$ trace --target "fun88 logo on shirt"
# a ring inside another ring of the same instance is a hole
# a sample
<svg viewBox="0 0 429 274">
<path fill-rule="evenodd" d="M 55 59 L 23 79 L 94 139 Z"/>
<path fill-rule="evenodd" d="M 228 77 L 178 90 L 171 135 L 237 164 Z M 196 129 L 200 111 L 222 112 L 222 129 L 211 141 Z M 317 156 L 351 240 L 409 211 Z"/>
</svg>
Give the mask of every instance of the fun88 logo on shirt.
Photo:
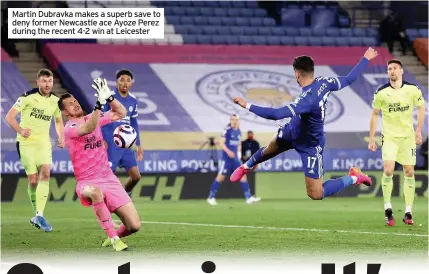
<svg viewBox="0 0 429 274">
<path fill-rule="evenodd" d="M 256 70 L 236 69 L 215 72 L 204 76 L 196 82 L 196 91 L 206 104 L 210 105 L 220 112 L 230 115 L 235 113 L 239 115 L 241 119 L 254 123 L 265 125 L 273 125 L 277 122 L 262 118 L 234 104 L 232 99 L 236 96 L 241 96 L 250 102 L 258 105 L 267 107 L 278 108 L 296 101 L 301 93 L 302 89 L 297 83 L 294 75 L 289 75 L 282 73 L 264 70 Z M 339 118 L 343 110 L 343 106 L 340 100 L 331 93 L 326 106 L 325 120 L 325 124 L 332 122 Z M 283 119 L 286 122 L 290 119 Z"/>
</svg>

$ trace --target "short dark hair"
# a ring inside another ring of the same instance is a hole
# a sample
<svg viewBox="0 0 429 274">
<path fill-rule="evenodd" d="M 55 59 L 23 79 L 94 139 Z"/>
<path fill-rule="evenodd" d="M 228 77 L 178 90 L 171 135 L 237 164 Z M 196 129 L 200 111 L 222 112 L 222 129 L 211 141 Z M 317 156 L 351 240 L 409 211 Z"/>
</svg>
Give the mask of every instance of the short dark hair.
<svg viewBox="0 0 429 274">
<path fill-rule="evenodd" d="M 296 70 L 302 73 L 306 74 L 310 74 L 314 73 L 314 63 L 313 59 L 309 56 L 302 55 L 304 56 L 299 56 L 295 58 L 294 57 L 293 66 L 294 70 Z"/>
<path fill-rule="evenodd" d="M 128 75 L 133 81 L 133 75 L 131 71 L 126 69 L 123 69 L 119 71 L 116 74 L 116 79 L 118 79 L 123 75 Z"/>
<path fill-rule="evenodd" d="M 401 68 L 403 67 L 402 62 L 400 60 L 396 59 L 392 59 L 388 61 L 387 65 L 389 66 L 391 64 L 397 64 L 401 66 Z"/>
<path fill-rule="evenodd" d="M 64 94 L 59 98 L 58 102 L 58 106 L 61 111 L 63 111 L 64 110 L 64 106 L 63 102 L 65 99 L 73 97 L 70 93 L 66 93 Z"/>
<path fill-rule="evenodd" d="M 40 69 L 37 74 L 37 79 L 38 79 L 42 76 L 53 77 L 53 74 L 51 70 L 47 69 Z"/>
</svg>

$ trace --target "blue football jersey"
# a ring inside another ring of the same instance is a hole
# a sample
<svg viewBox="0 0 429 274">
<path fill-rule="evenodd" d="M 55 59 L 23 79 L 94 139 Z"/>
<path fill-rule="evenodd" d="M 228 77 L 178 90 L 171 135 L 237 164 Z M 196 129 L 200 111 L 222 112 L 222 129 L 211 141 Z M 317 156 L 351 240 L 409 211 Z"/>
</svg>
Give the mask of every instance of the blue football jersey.
<svg viewBox="0 0 429 274">
<path fill-rule="evenodd" d="M 313 83 L 303 88 L 301 93 L 292 104 L 288 105 L 289 108 L 293 115 L 288 126 L 291 131 L 292 136 L 291 137 L 297 144 L 302 143 L 313 145 L 324 145 L 325 143 L 324 124 L 326 105 L 329 96 L 332 91 L 336 91 L 341 89 L 341 83 L 338 78 L 330 77 L 317 77 Z"/>
<path fill-rule="evenodd" d="M 129 92 L 126 97 L 122 97 L 116 89 L 114 95 L 115 99 L 119 101 L 127 110 L 126 116 L 122 119 L 108 124 L 102 127 L 103 137 L 108 142 L 113 142 L 113 133 L 116 128 L 120 125 L 126 124 L 131 126 L 131 118 L 135 118 L 138 116 L 137 103 L 137 99 Z M 108 103 L 103 106 L 102 111 L 106 112 L 110 110 L 110 106 Z M 136 133 L 139 134 L 139 132 Z"/>
<path fill-rule="evenodd" d="M 238 153 L 238 146 L 240 143 L 241 137 L 241 133 L 240 129 L 234 129 L 229 126 L 227 126 L 221 136 L 225 138 L 225 143 L 226 147 L 232 151 L 235 155 L 235 158 L 238 158 L 237 151 Z M 224 160 L 232 160 L 225 151 L 223 151 L 222 156 Z"/>
</svg>

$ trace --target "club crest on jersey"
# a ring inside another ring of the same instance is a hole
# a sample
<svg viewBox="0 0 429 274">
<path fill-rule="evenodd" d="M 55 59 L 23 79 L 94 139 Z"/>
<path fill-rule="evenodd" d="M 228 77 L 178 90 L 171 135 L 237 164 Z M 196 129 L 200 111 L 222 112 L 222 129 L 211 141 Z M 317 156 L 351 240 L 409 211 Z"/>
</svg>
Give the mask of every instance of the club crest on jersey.
<svg viewBox="0 0 429 274">
<path fill-rule="evenodd" d="M 129 111 L 132 112 L 133 110 L 133 106 L 129 106 Z"/>
<path fill-rule="evenodd" d="M 230 70 L 220 71 L 208 74 L 199 79 L 196 85 L 196 91 L 206 104 L 210 105 L 220 112 L 229 115 L 234 114 L 238 114 L 241 119 L 254 123 L 266 125 L 275 125 L 280 121 L 273 121 L 262 118 L 233 103 L 232 98 L 236 96 L 240 96 L 252 103 L 267 107 L 278 108 L 296 101 L 301 93 L 302 89 L 297 83 L 294 75 L 287 74 L 264 70 L 242 69 Z M 331 122 L 339 117 L 342 112 L 342 106 L 340 100 L 331 94 L 326 106 L 325 123 Z M 286 122 L 290 119 L 283 119 Z"/>
</svg>

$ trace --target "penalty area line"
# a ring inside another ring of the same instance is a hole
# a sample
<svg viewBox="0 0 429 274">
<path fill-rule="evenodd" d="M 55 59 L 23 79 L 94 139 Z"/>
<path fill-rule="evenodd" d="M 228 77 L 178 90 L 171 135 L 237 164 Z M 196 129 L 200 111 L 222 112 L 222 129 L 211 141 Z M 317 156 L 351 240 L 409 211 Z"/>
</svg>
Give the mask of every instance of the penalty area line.
<svg viewBox="0 0 429 274">
<path fill-rule="evenodd" d="M 397 236 L 420 237 L 428 237 L 428 235 L 422 234 L 401 233 L 391 232 L 371 232 L 367 231 L 347 230 L 335 230 L 321 229 L 299 228 L 278 227 L 258 226 L 234 225 L 210 224 L 193 223 L 179 222 L 172 222 L 150 221 L 143 221 L 140 223 L 144 224 L 167 225 L 195 226 L 200 227 L 211 227 L 230 228 L 253 229 L 269 230 L 280 231 L 297 231 L 308 232 L 331 233 L 356 234 L 379 235 L 392 235 Z"/>
</svg>

